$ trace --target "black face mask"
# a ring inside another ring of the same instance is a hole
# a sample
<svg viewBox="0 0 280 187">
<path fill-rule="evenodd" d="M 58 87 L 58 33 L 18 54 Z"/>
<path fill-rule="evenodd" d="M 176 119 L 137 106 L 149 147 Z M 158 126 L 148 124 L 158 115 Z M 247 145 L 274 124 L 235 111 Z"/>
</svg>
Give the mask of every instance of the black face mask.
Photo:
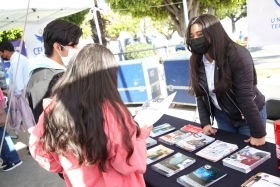
<svg viewBox="0 0 280 187">
<path fill-rule="evenodd" d="M 204 37 L 198 37 L 200 38 L 191 39 L 190 43 L 191 49 L 195 51 L 195 52 L 199 54 L 203 54 L 207 53 L 210 46 L 208 42 L 206 41 L 205 41 Z"/>
<path fill-rule="evenodd" d="M 3 60 L 5 61 L 9 61 L 9 59 L 5 58 L 2 57 Z"/>
</svg>

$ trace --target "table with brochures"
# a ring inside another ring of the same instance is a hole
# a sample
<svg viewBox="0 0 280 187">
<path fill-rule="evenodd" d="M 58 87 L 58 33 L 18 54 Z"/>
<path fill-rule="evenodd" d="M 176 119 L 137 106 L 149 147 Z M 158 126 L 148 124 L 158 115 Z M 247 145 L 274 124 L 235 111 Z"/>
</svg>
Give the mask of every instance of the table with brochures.
<svg viewBox="0 0 280 187">
<path fill-rule="evenodd" d="M 158 141 L 157 145 L 161 144 L 175 151 L 172 155 L 178 152 L 186 155 L 196 159 L 196 162 L 185 169 L 169 177 L 160 174 L 151 169 L 151 165 L 159 162 L 165 158 L 160 159 L 154 163 L 147 165 L 147 169 L 144 175 L 145 182 L 147 187 L 182 187 L 182 185 L 176 182 L 177 178 L 183 175 L 187 174 L 204 165 L 208 164 L 226 172 L 228 175 L 209 186 L 218 187 L 238 187 L 252 176 L 260 172 L 264 172 L 275 176 L 280 177 L 280 172 L 277 168 L 276 149 L 275 144 L 267 142 L 262 146 L 255 147 L 260 150 L 267 151 L 271 153 L 271 158 L 266 161 L 248 173 L 246 174 L 228 167 L 224 166 L 221 159 L 215 163 L 202 158 L 195 155 L 195 153 L 202 149 L 202 148 L 196 150 L 192 152 L 189 152 L 179 148 L 174 145 L 169 145 Z M 218 130 L 217 134 L 212 136 L 217 140 L 225 141 L 225 142 L 237 144 L 239 150 L 250 144 L 244 142 L 248 137 L 243 135 L 232 133 L 226 131 Z M 170 116 L 164 115 L 158 122 L 154 124 L 154 127 L 160 125 L 164 123 L 168 123 L 173 126 L 179 129 L 185 125 L 188 124 L 199 126 L 201 126 L 197 123 Z M 157 141 L 159 136 L 154 138 Z M 153 147 L 149 147 L 149 149 Z"/>
</svg>

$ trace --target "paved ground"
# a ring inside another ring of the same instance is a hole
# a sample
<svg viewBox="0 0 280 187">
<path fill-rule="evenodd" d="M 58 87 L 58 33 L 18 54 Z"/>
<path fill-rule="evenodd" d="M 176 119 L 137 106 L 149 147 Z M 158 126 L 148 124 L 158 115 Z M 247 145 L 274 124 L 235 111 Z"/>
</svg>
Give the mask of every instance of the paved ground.
<svg viewBox="0 0 280 187">
<path fill-rule="evenodd" d="M 27 152 L 26 146 L 28 142 L 29 133 L 25 132 L 19 132 L 19 138 L 14 140 L 16 147 L 23 162 L 23 164 L 13 170 L 8 172 L 4 172 L 0 171 L 0 187 L 64 187 L 65 185 L 63 180 L 59 178 L 57 174 L 50 173 L 41 168 L 31 157 Z M 252 56 L 256 62 L 256 66 L 262 65 L 264 68 L 271 67 L 280 67 L 280 53 L 280 47 L 274 48 L 256 48 L 251 50 Z M 177 105 L 175 109 L 172 105 L 166 114 L 189 120 L 195 119 L 199 123 L 198 117 L 195 113 L 195 107 L 187 106 Z M 274 143 L 274 136 L 273 127 L 272 123 L 268 122 L 267 127 L 267 131 L 268 135 L 267 140 Z M 135 105 L 129 105 L 128 107 L 133 114 Z M 11 130 L 10 133 L 12 135 L 15 133 Z M 161 83 L 164 84 L 164 82 Z"/>
</svg>

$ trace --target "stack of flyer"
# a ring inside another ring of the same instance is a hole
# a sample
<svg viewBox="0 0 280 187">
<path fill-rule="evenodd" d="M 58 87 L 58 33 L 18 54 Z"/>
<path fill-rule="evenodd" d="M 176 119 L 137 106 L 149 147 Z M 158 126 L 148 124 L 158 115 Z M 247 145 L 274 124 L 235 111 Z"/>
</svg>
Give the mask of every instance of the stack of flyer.
<svg viewBox="0 0 280 187">
<path fill-rule="evenodd" d="M 179 130 L 176 131 L 172 132 L 163 136 L 159 137 L 158 140 L 164 143 L 171 145 L 173 145 L 177 142 L 184 139 L 185 138 L 193 134 L 189 133 Z"/>
<path fill-rule="evenodd" d="M 211 161 L 214 162 L 215 162 L 219 160 L 228 155 L 239 148 L 238 147 L 236 144 L 233 144 L 225 142 L 218 140 L 216 140 L 216 141 L 204 148 L 198 152 L 197 151 L 196 155 Z"/>
<path fill-rule="evenodd" d="M 185 138 L 181 140 L 176 142 L 176 146 L 187 151 L 191 152 L 202 147 L 207 145 L 211 143 L 215 140 L 215 138 L 208 136 L 202 133 L 198 133 L 196 134 L 192 134 L 192 135 Z"/>
<path fill-rule="evenodd" d="M 153 138 L 148 137 L 146 140 L 146 147 L 149 147 L 154 145 L 157 144 L 157 140 L 151 139 Z"/>
<path fill-rule="evenodd" d="M 196 160 L 193 158 L 187 156 L 180 153 L 177 153 L 169 157 L 158 163 L 151 166 L 152 169 L 168 177 L 169 177 L 182 170 L 186 168 L 192 164 L 195 163 Z"/>
<path fill-rule="evenodd" d="M 210 165 L 205 165 L 193 171 L 186 175 L 180 176 L 182 177 L 177 178 L 177 182 L 184 186 L 189 187 L 206 187 L 212 184 L 227 175 L 228 174 L 223 171 L 218 169 Z"/>
<path fill-rule="evenodd" d="M 166 133 L 172 131 L 176 129 L 175 127 L 170 125 L 171 124 L 165 123 L 163 124 L 155 127 L 151 130 L 150 135 L 151 137 L 155 137 Z"/>
<path fill-rule="evenodd" d="M 169 155 L 170 154 L 174 152 L 174 150 L 168 148 L 160 144 L 155 147 L 151 148 L 152 149 L 147 150 L 147 158 L 146 163 L 149 164 L 158 160 Z"/>
<path fill-rule="evenodd" d="M 231 155 L 224 159 L 223 160 L 223 165 L 239 171 L 244 173 L 248 173 L 249 172 L 264 162 L 270 158 L 271 158 L 271 153 L 269 152 L 264 151 L 248 146 L 245 147 L 232 155 Z"/>
<path fill-rule="evenodd" d="M 196 134 L 202 132 L 202 128 L 200 127 L 189 124 L 187 125 L 186 125 L 180 129 L 183 131 L 188 132 Z"/>
</svg>

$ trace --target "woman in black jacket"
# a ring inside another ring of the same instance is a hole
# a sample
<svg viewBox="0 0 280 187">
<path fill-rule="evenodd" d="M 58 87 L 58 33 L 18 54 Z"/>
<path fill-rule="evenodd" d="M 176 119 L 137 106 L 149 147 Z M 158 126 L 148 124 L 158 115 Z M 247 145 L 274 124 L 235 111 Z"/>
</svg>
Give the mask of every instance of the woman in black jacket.
<svg viewBox="0 0 280 187">
<path fill-rule="evenodd" d="M 266 114 L 265 99 L 261 92 L 256 88 L 257 79 L 253 61 L 251 56 L 247 49 L 237 44 L 231 40 L 223 28 L 218 18 L 212 15 L 206 14 L 192 18 L 189 23 L 186 34 L 186 44 L 188 49 L 192 54 L 190 58 L 191 74 L 191 93 L 197 97 L 197 102 L 200 119 L 204 134 L 215 134 L 217 130 L 212 128 L 214 116 L 220 129 L 246 135 L 251 137 L 245 141 L 257 146 L 265 144 L 265 140 L 266 132 L 265 128 L 266 124 Z"/>
</svg>

